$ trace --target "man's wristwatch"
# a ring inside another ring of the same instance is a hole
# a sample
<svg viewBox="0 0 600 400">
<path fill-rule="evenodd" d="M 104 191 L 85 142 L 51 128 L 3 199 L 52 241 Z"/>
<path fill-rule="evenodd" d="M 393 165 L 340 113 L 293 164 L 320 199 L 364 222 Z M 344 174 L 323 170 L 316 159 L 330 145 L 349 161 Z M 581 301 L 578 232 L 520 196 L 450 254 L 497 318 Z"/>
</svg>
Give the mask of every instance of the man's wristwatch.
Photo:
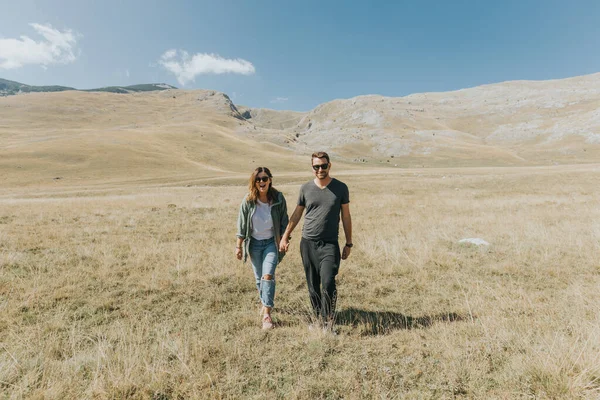
<svg viewBox="0 0 600 400">
<path fill-rule="evenodd" d="M 349 248 L 352 248 L 353 246 L 353 244 L 351 243 L 346 243 L 345 246 Z"/>
</svg>

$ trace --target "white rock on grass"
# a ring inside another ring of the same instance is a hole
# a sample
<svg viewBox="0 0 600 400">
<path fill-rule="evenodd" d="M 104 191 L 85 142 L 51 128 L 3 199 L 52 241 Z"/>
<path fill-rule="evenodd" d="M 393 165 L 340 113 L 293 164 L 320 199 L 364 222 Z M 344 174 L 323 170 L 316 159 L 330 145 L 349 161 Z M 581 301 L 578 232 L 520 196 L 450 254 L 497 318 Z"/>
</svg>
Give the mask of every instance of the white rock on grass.
<svg viewBox="0 0 600 400">
<path fill-rule="evenodd" d="M 484 246 L 489 246 L 489 243 L 484 240 L 480 238 L 464 238 L 466 239 L 462 239 L 457 243 L 466 243 L 473 244 L 479 246 L 483 245 Z"/>
</svg>

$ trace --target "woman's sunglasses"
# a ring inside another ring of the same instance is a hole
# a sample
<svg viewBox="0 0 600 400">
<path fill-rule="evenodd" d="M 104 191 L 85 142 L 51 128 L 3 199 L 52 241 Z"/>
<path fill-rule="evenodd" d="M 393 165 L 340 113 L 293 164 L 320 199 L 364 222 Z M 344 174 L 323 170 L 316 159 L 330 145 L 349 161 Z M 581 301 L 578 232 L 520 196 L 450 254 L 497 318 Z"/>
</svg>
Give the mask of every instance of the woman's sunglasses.
<svg viewBox="0 0 600 400">
<path fill-rule="evenodd" d="M 318 171 L 319 169 L 326 170 L 327 170 L 329 165 L 328 163 L 326 164 L 318 165 L 314 165 L 312 166 L 313 170 Z"/>
<path fill-rule="evenodd" d="M 255 182 L 259 182 L 261 181 L 266 183 L 267 181 L 268 183 L 269 178 L 268 176 L 264 176 L 262 177 L 257 177 L 255 178 Z"/>
</svg>

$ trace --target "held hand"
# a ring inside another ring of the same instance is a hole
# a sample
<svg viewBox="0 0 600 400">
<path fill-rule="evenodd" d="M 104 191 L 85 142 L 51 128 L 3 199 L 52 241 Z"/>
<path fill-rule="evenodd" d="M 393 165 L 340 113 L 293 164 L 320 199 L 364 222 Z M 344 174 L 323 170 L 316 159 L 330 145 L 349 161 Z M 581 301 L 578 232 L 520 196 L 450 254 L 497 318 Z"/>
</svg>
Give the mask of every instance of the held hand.
<svg viewBox="0 0 600 400">
<path fill-rule="evenodd" d="M 289 239 L 287 238 L 282 238 L 279 245 L 279 251 L 283 253 L 285 253 L 288 251 L 289 245 Z"/>
<path fill-rule="evenodd" d="M 341 257 L 343 259 L 341 260 L 346 260 L 350 254 L 351 252 L 351 248 L 346 246 L 344 246 Z"/>
<path fill-rule="evenodd" d="M 242 249 L 240 248 L 236 248 L 235 253 L 236 257 L 238 260 L 242 260 Z"/>
</svg>

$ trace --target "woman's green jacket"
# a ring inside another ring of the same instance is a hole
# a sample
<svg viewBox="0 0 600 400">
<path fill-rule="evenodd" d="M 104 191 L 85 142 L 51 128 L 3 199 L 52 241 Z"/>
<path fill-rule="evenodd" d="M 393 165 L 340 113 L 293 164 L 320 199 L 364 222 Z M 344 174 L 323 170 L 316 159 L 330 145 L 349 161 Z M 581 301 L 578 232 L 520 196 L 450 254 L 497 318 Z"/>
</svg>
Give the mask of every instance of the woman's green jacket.
<svg viewBox="0 0 600 400">
<path fill-rule="evenodd" d="M 246 195 L 241 203 L 237 223 L 237 238 L 244 238 L 243 245 L 243 261 L 245 262 L 249 253 L 249 247 L 252 230 L 252 217 L 256 208 L 256 203 L 252 201 L 248 201 Z M 273 202 L 271 208 L 271 214 L 274 230 L 275 243 L 278 248 L 282 233 L 286 230 L 289 221 L 287 211 L 287 206 L 285 198 L 281 192 L 277 192 L 276 198 Z M 278 255 L 279 263 L 283 258 L 285 253 L 279 252 L 279 248 Z"/>
</svg>

